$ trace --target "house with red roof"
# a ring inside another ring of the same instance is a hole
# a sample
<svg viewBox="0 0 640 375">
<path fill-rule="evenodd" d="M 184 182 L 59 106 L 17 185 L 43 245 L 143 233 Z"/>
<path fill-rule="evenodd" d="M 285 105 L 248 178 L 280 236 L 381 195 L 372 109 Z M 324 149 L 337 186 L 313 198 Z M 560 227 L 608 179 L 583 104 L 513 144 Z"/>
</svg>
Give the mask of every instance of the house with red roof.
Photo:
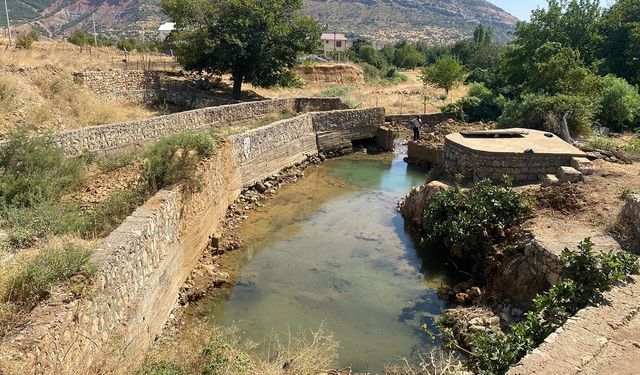
<svg viewBox="0 0 640 375">
<path fill-rule="evenodd" d="M 343 34 L 335 33 L 323 33 L 321 37 L 322 49 L 325 55 L 331 54 L 337 52 L 342 52 L 346 51 L 349 47 L 349 41 Z"/>
</svg>

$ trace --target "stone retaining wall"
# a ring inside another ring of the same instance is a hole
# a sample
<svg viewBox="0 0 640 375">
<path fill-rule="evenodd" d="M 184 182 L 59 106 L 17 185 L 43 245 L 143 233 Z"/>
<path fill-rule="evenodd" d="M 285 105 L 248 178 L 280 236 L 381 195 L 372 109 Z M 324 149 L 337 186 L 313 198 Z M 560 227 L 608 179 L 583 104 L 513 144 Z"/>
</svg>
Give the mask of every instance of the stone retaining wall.
<svg viewBox="0 0 640 375">
<path fill-rule="evenodd" d="M 558 166 L 571 165 L 571 155 L 536 154 L 516 153 L 493 153 L 474 150 L 453 142 L 446 137 L 444 147 L 444 159 L 446 171 L 453 175 L 462 174 L 468 178 L 476 180 L 487 178 L 500 181 L 505 174 L 511 176 L 514 182 L 536 182 L 541 175 L 557 173 Z"/>
<path fill-rule="evenodd" d="M 58 133 L 54 135 L 54 142 L 70 156 L 78 156 L 86 152 L 103 153 L 124 148 L 140 146 L 165 136 L 190 130 L 222 128 L 245 121 L 247 122 L 285 112 L 294 114 L 299 111 L 323 111 L 329 109 L 340 109 L 344 107 L 339 98 L 298 98 L 294 99 L 282 99 L 235 104 L 201 109 L 167 115 L 144 120 L 90 127 Z"/>
<path fill-rule="evenodd" d="M 373 109 L 342 111 L 334 111 L 314 113 L 313 118 L 313 126 L 314 130 L 317 134 L 318 147 L 321 152 L 330 153 L 341 153 L 352 148 L 351 141 L 375 137 L 380 126 L 384 125 L 384 109 L 380 108 Z"/>
<path fill-rule="evenodd" d="M 432 144 L 417 143 L 413 141 L 408 142 L 407 161 L 410 164 L 431 167 L 443 164 L 444 162 L 444 152 L 442 146 L 439 146 Z"/>
<path fill-rule="evenodd" d="M 0 372 L 8 375 L 28 372 L 40 374 L 128 373 L 142 358 L 167 321 L 177 302 L 179 289 L 190 274 L 213 234 L 217 232 L 229 206 L 238 196 L 242 188 L 318 153 L 319 139 L 314 130 L 315 118 L 319 116 L 318 126 L 326 132 L 329 126 L 342 137 L 358 137 L 371 135 L 367 129 L 380 119 L 380 108 L 351 111 L 307 114 L 246 132 L 222 141 L 217 154 L 200 165 L 197 173 L 202 184 L 199 192 L 183 196 L 180 186 L 161 191 L 137 210 L 119 227 L 100 244 L 93 257 L 100 269 L 89 297 L 78 300 L 71 295 L 54 294 L 53 298 L 35 309 L 28 323 L 0 340 Z"/>
<path fill-rule="evenodd" d="M 126 95 L 127 92 L 132 92 L 142 90 L 160 90 L 161 86 L 160 79 L 160 72 L 156 71 L 124 70 L 115 69 L 103 71 L 86 71 L 74 73 L 74 83 L 87 87 L 96 93 L 102 95 L 111 96 Z"/>
</svg>

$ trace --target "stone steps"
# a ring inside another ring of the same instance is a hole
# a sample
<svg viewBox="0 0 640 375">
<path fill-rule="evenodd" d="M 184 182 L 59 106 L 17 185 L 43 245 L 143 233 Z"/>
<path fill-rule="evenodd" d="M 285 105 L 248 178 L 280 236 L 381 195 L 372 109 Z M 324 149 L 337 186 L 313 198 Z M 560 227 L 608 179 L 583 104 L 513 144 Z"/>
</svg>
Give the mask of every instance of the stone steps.
<svg viewBox="0 0 640 375">
<path fill-rule="evenodd" d="M 571 158 L 571 167 L 572 167 L 579 171 L 584 175 L 589 175 L 593 174 L 595 170 L 593 165 L 591 161 L 585 157 L 575 157 Z"/>
<path fill-rule="evenodd" d="M 576 183 L 584 181 L 584 176 L 582 172 L 573 167 L 563 166 L 558 168 L 557 177 L 561 183 Z"/>
<path fill-rule="evenodd" d="M 540 181 L 542 186 L 552 186 L 559 185 L 560 181 L 556 175 L 552 174 L 547 174 L 540 177 Z"/>
</svg>

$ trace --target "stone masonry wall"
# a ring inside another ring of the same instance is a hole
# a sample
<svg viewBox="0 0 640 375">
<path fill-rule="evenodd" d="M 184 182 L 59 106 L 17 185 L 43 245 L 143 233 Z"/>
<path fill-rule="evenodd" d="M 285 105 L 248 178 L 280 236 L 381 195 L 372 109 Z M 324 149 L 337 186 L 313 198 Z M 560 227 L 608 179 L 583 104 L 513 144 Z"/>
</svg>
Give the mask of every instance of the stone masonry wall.
<svg viewBox="0 0 640 375">
<path fill-rule="evenodd" d="M 322 152 L 329 153 L 341 153 L 352 148 L 351 141 L 375 137 L 380 126 L 384 125 L 384 109 L 380 108 L 373 108 L 373 109 L 338 111 L 321 112 L 313 114 L 313 126 L 314 130 L 317 134 L 318 149 Z"/>
<path fill-rule="evenodd" d="M 571 156 L 564 155 L 509 153 L 490 153 L 470 149 L 445 139 L 444 152 L 445 169 L 452 174 L 462 174 L 466 177 L 476 180 L 487 178 L 494 180 L 500 180 L 506 174 L 512 177 L 515 182 L 528 182 L 537 181 L 541 175 L 557 173 L 558 165 L 571 165 Z"/>
<path fill-rule="evenodd" d="M 622 215 L 623 220 L 627 223 L 631 233 L 633 243 L 631 245 L 631 249 L 636 252 L 640 251 L 640 194 L 633 194 L 627 197 L 625 206 L 623 210 Z"/>
<path fill-rule="evenodd" d="M 223 128 L 231 124 L 247 121 L 251 121 L 271 115 L 284 112 L 296 113 L 297 109 L 313 111 L 330 109 L 339 109 L 343 107 L 340 99 L 334 98 L 323 99 L 315 98 L 299 98 L 297 99 L 282 99 L 227 105 L 201 109 L 161 116 L 145 120 L 89 127 L 60 133 L 54 135 L 54 142 L 70 156 L 78 156 L 85 152 L 95 152 L 102 153 L 129 147 L 141 146 L 161 137 L 190 130 L 194 130 L 210 128 Z"/>
<path fill-rule="evenodd" d="M 160 79 L 160 72 L 154 71 L 128 70 L 113 69 L 104 71 L 86 71 L 74 73 L 74 83 L 87 87 L 96 93 L 101 95 L 112 96 L 125 95 L 122 93 L 146 90 L 158 90 L 161 88 Z"/>
<path fill-rule="evenodd" d="M 221 142 L 217 155 L 199 165 L 198 174 L 202 186 L 199 192 L 184 197 L 179 186 L 160 192 L 137 210 L 118 228 L 100 244 L 93 257 L 100 268 L 90 298 L 76 299 L 69 295 L 58 295 L 34 310 L 29 323 L 10 335 L 0 339 L 0 374 L 21 374 L 27 368 L 38 374 L 53 374 L 95 373 L 98 369 L 103 373 L 126 373 L 144 357 L 147 349 L 161 331 L 177 301 L 179 290 L 197 262 L 211 235 L 217 232 L 228 207 L 239 194 L 242 188 L 318 152 L 317 138 L 313 127 L 314 117 L 321 116 L 323 124 L 333 123 L 333 131 L 358 136 L 369 135 L 352 130 L 371 126 L 371 119 L 381 114 L 378 109 L 351 111 L 307 114 L 233 136 Z M 339 119 L 349 119 L 341 129 Z"/>
</svg>

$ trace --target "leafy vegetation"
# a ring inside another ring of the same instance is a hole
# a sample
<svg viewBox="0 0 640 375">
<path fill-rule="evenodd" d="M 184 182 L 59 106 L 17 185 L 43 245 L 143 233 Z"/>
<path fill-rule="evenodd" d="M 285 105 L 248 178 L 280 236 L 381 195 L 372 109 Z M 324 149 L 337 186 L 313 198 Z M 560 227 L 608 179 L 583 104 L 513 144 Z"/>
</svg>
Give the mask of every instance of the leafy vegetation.
<svg viewBox="0 0 640 375">
<path fill-rule="evenodd" d="M 193 70 L 203 70 L 219 74 L 231 74 L 233 85 L 232 97 L 240 100 L 241 86 L 245 81 L 260 87 L 268 87 L 276 85 L 297 63 L 298 54 L 315 52 L 321 31 L 317 23 L 307 16 L 301 16 L 302 0 L 287 0 L 283 1 L 269 0 L 227 0 L 215 2 L 200 0 L 163 0 L 162 5 L 163 11 L 176 22 L 176 30 L 171 33 L 170 38 L 175 43 L 176 53 L 179 61 L 185 68 Z"/>
<path fill-rule="evenodd" d="M 31 32 L 25 35 L 20 36 L 16 38 L 16 47 L 19 48 L 25 49 L 29 49 L 31 48 L 33 43 L 39 40 L 39 36 L 37 32 L 35 31 L 31 31 Z"/>
<path fill-rule="evenodd" d="M 166 137 L 148 148 L 144 155 L 147 161 L 142 173 L 147 185 L 148 192 L 153 193 L 167 186 L 186 181 L 186 190 L 197 190 L 197 182 L 193 177 L 196 168 L 199 161 L 215 153 L 217 148 L 217 136 L 211 133 L 203 132 L 187 132 Z"/>
<path fill-rule="evenodd" d="M 442 112 L 448 112 L 455 113 L 458 118 L 462 121 L 468 122 L 487 121 L 495 121 L 502 114 L 505 104 L 505 98 L 501 95 L 496 95 L 482 84 L 478 83 L 474 83 L 470 87 L 468 95 L 455 103 L 447 105 L 442 108 Z"/>
<path fill-rule="evenodd" d="M 524 320 L 512 326 L 510 333 L 503 335 L 476 334 L 474 338 L 474 356 L 470 357 L 472 370 L 477 374 L 503 374 L 529 352 L 542 343 L 546 338 L 580 310 L 586 307 L 600 304 L 603 300 L 603 293 L 619 283 L 625 281 L 630 274 L 638 274 L 640 270 L 635 256 L 624 252 L 616 253 L 593 253 L 593 243 L 587 238 L 578 247 L 577 251 L 565 249 L 562 256 L 565 265 L 562 272 L 563 280 L 544 293 L 534 298 L 532 310 L 527 313 Z"/>
<path fill-rule="evenodd" d="M 511 229 L 517 227 L 531 212 L 524 195 L 511 188 L 511 183 L 506 177 L 502 184 L 495 185 L 489 180 L 482 180 L 469 189 L 463 189 L 458 181 L 450 188 L 437 194 L 427 201 L 423 216 L 423 224 L 426 240 L 431 243 L 443 245 L 450 250 L 452 254 L 462 259 L 473 260 L 475 265 L 481 269 L 490 248 L 504 240 Z"/>
<path fill-rule="evenodd" d="M 425 84 L 428 84 L 445 90 L 447 96 L 449 95 L 449 91 L 463 82 L 465 78 L 465 73 L 464 68 L 460 60 L 452 56 L 444 56 L 436 60 L 435 64 L 423 68 L 421 77 Z"/>
</svg>

